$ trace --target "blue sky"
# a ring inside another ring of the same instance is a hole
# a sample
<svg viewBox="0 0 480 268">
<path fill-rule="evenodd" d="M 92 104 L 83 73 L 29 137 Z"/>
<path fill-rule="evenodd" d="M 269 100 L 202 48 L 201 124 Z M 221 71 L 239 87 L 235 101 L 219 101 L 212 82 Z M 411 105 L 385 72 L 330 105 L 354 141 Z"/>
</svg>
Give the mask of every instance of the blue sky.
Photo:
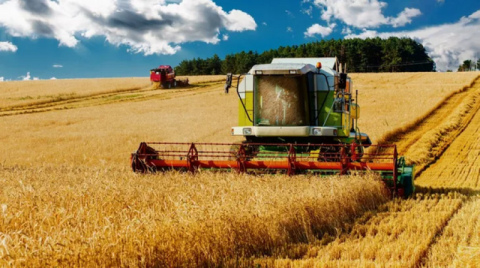
<svg viewBox="0 0 480 268">
<path fill-rule="evenodd" d="M 452 69 L 465 59 L 480 55 L 480 0 L 455 1 L 451 0 L 394 0 L 390 1 L 370 0 L 248 0 L 241 1 L 223 0 L 60 0 L 0 0 L 0 80 L 8 80 L 65 78 L 127 77 L 148 75 L 148 70 L 162 64 L 177 65 L 181 60 L 196 57 L 209 57 L 216 53 L 220 56 L 245 50 L 263 51 L 280 46 L 299 44 L 317 40 L 334 38 L 407 36 L 415 38 L 423 43 L 441 70 Z"/>
</svg>

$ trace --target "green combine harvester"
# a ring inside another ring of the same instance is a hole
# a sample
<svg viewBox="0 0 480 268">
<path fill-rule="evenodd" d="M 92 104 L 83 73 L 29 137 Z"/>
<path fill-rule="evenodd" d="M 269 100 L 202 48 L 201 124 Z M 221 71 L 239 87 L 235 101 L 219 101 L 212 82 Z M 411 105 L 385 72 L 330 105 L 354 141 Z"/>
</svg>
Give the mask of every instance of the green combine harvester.
<svg viewBox="0 0 480 268">
<path fill-rule="evenodd" d="M 244 136 L 244 141 L 239 144 L 205 143 L 186 143 L 144 142 L 131 157 L 132 169 L 137 172 L 143 172 L 172 169 L 188 170 L 193 172 L 199 169 L 234 169 L 240 172 L 284 172 L 290 175 L 306 173 L 312 173 L 320 175 L 347 174 L 354 172 L 378 172 L 394 196 L 410 196 L 414 191 L 414 167 L 406 165 L 403 157 L 398 157 L 396 145 L 373 145 L 367 134 L 360 132 L 357 121 L 360 117 L 360 109 L 357 92 L 353 92 L 353 82 L 346 72 L 346 66 L 339 64 L 336 58 L 280 58 L 273 60 L 271 64 L 256 65 L 245 75 L 234 76 L 228 73 L 225 88 L 227 93 L 236 79 L 235 91 L 239 98 L 239 125 L 231 128 L 231 136 Z"/>
</svg>

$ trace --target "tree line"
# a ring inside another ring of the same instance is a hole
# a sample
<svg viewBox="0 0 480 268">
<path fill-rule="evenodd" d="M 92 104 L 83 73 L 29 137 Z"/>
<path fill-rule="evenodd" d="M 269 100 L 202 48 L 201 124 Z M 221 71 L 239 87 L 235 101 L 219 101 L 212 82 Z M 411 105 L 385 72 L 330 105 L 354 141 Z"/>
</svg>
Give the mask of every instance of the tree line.
<svg viewBox="0 0 480 268">
<path fill-rule="evenodd" d="M 347 63 L 349 72 L 426 72 L 435 71 L 435 64 L 426 51 L 423 45 L 412 39 L 408 38 L 403 38 L 391 37 L 387 39 L 376 38 L 356 39 L 323 40 L 300 45 L 288 46 L 285 47 L 281 46 L 277 49 L 273 49 L 260 53 L 251 51 L 237 53 L 226 55 L 223 60 L 216 54 L 212 57 L 205 59 L 197 58 L 182 61 L 175 69 L 177 75 L 213 75 L 231 73 L 247 73 L 253 65 L 269 63 L 275 58 L 300 57 L 337 57 L 342 62 Z"/>
<path fill-rule="evenodd" d="M 472 60 L 466 60 L 459 66 L 458 71 L 461 72 L 476 71 L 480 70 L 480 59 L 476 60 L 478 61 Z"/>
</svg>

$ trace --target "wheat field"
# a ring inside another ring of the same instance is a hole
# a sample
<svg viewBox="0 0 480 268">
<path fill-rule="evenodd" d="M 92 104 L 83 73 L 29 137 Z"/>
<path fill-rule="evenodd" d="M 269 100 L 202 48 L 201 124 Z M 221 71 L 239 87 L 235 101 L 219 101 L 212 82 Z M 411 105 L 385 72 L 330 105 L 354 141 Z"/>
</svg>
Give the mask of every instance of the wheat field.
<svg viewBox="0 0 480 268">
<path fill-rule="evenodd" d="M 140 77 L 142 78 L 115 78 L 93 79 L 73 79 L 51 80 L 25 81 L 18 81 L 2 82 L 0 94 L 0 108 L 30 105 L 35 104 L 46 103 L 83 97 L 93 96 L 110 93 L 132 92 L 144 89 L 150 89 L 151 85 L 148 78 Z M 224 79 L 223 75 L 215 76 L 181 76 L 176 79 L 188 79 L 190 83 L 202 83 L 219 81 Z"/>
<path fill-rule="evenodd" d="M 376 175 L 320 178 L 311 176 L 288 177 L 281 175 L 258 176 L 205 172 L 195 175 L 174 172 L 151 175 L 136 175 L 129 170 L 129 155 L 144 141 L 212 142 L 236 142 L 240 139 L 230 137 L 230 127 L 237 125 L 238 101 L 236 94 L 224 95 L 220 77 L 198 79 L 190 88 L 167 90 L 151 90 L 148 79 L 130 79 L 132 84 L 106 81 L 67 81 L 63 84 L 35 84 L 18 86 L 21 82 L 0 84 L 0 136 L 0 266 L 155 267 L 229 266 L 236 267 L 473 267 L 479 266 L 480 226 L 477 219 L 479 178 L 478 133 L 480 122 L 478 73 L 420 74 L 352 74 L 362 110 L 360 129 L 377 141 L 397 144 L 401 153 L 418 166 L 417 194 L 408 200 L 391 200 Z M 17 100 L 23 96 L 58 96 L 63 98 Z M 89 85 L 97 85 L 87 92 L 81 89 Z"/>
</svg>

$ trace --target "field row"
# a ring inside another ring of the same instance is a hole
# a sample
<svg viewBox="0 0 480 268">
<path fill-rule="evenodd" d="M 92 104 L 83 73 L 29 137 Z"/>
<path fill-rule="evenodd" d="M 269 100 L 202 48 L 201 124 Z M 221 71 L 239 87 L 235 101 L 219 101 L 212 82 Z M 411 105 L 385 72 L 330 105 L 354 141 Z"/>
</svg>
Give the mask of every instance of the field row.
<svg viewBox="0 0 480 268">
<path fill-rule="evenodd" d="M 51 80 L 29 81 L 24 81 L 2 82 L 0 85 L 0 108 L 9 108 L 27 106 L 35 104 L 40 104 L 79 98 L 85 98 L 93 96 L 126 92 L 134 90 L 147 89 L 151 87 L 150 82 L 148 77 L 140 78 L 115 78 L 93 79 L 73 79 Z M 190 84 L 206 83 L 224 81 L 224 75 L 218 75 L 216 76 L 201 76 L 179 77 L 179 79 L 189 79 Z"/>
<path fill-rule="evenodd" d="M 438 160 L 432 165 L 416 180 L 416 184 L 422 187 L 443 188 L 454 190 L 467 190 L 476 191 L 480 190 L 480 113 L 477 112 L 468 126 L 449 146 Z"/>
<path fill-rule="evenodd" d="M 45 102 L 4 108 L 0 108 L 0 117 L 18 115 L 64 110 L 74 109 L 125 102 L 135 102 L 147 100 L 157 100 L 177 98 L 209 92 L 222 90 L 220 86 L 221 82 L 211 82 L 207 83 L 204 83 L 192 85 L 184 88 L 167 90 L 153 89 L 151 86 L 144 88 L 129 89 L 113 93 L 102 93 L 86 96 L 73 96 L 47 101 Z"/>
<path fill-rule="evenodd" d="M 460 209 L 463 203 L 463 197 L 455 195 L 445 197 L 434 195 L 405 200 L 397 200 L 388 203 L 365 222 L 357 221 L 357 224 L 349 234 L 340 235 L 335 241 L 324 246 L 313 246 L 302 260 L 279 259 L 275 260 L 256 260 L 264 266 L 269 266 L 268 262 L 276 267 L 416 267 L 422 264 L 429 251 L 430 245 L 434 242 L 437 235 L 441 234 L 443 229 L 456 212 Z"/>
</svg>

